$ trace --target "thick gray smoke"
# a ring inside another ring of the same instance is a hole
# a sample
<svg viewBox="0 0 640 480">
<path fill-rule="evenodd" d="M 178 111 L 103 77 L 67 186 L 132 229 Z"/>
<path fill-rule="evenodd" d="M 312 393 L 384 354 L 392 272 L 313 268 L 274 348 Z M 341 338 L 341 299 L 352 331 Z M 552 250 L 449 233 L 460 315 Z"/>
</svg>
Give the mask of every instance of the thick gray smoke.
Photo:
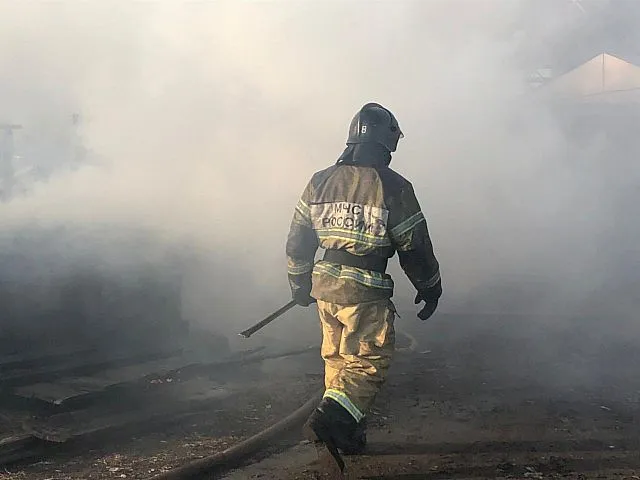
<svg viewBox="0 0 640 480">
<path fill-rule="evenodd" d="M 267 313 L 289 299 L 283 248 L 294 204 L 311 174 L 335 161 L 344 146 L 348 122 L 360 106 L 369 101 L 379 101 L 396 113 L 405 134 L 391 165 L 413 182 L 429 223 L 446 286 L 441 312 L 470 310 L 574 313 L 595 307 L 627 314 L 612 291 L 618 280 L 623 240 L 615 233 L 624 221 L 627 239 L 638 233 L 619 215 L 638 172 L 626 166 L 630 156 L 622 145 L 612 147 L 601 137 L 570 140 L 546 103 L 530 93 L 526 75 L 544 63 L 566 70 L 602 52 L 596 48 L 585 57 L 549 58 L 572 31 L 588 31 L 595 20 L 572 2 L 483 1 L 377 2 L 157 2 L 115 3 L 96 1 L 79 3 L 3 2 L 0 6 L 1 121 L 20 123 L 33 132 L 54 137 L 73 112 L 82 112 L 82 141 L 101 158 L 101 164 L 55 175 L 2 208 L 1 227 L 6 233 L 27 226 L 42 228 L 66 225 L 84 230 L 101 227 L 117 233 L 141 228 L 153 232 L 158 243 L 188 249 L 200 267 L 188 269 L 185 314 L 229 333 Z M 399 307 L 411 310 L 412 289 L 395 267 Z M 625 170 L 625 183 L 609 172 L 614 163 Z M 609 2 L 598 2 L 598 9 L 613 9 Z"/>
</svg>

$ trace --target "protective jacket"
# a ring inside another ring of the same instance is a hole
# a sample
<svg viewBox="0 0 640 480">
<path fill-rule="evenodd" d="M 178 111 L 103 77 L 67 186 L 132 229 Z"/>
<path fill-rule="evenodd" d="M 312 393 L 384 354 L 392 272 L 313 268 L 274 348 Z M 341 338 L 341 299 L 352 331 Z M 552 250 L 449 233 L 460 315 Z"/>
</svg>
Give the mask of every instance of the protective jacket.
<svg viewBox="0 0 640 480">
<path fill-rule="evenodd" d="M 370 165 L 365 162 L 352 162 L 353 147 L 348 147 L 338 163 L 313 175 L 296 206 L 291 224 L 286 246 L 289 280 L 292 292 L 309 292 L 313 298 L 327 302 L 346 305 L 392 298 L 394 286 L 391 276 L 385 272 L 387 261 L 397 250 L 402 268 L 425 302 L 436 301 L 442 294 L 439 265 L 434 253 L 426 221 L 410 182 L 383 163 Z M 326 249 L 324 258 L 315 263 L 317 248 Z"/>
</svg>

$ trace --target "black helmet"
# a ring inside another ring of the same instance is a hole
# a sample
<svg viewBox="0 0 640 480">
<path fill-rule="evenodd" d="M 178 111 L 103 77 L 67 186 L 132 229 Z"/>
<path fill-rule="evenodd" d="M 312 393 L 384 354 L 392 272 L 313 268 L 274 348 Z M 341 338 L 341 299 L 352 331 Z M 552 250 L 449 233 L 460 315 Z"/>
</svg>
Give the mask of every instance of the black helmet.
<svg viewBox="0 0 640 480">
<path fill-rule="evenodd" d="M 404 136 L 395 117 L 389 110 L 377 103 L 368 103 L 362 107 L 352 120 L 349 129 L 349 135 L 347 141 L 347 145 L 366 143 L 378 143 L 382 145 L 390 152 L 395 152 L 399 139 Z"/>
</svg>

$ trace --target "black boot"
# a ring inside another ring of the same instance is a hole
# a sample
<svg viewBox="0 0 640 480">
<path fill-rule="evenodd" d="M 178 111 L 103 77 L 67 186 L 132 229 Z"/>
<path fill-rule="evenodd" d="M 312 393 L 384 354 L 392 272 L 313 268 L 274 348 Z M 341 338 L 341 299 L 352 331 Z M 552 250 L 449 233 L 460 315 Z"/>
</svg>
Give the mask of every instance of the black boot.
<svg viewBox="0 0 640 480">
<path fill-rule="evenodd" d="M 304 435 L 309 441 L 313 443 L 317 450 L 320 464 L 332 478 L 340 478 L 344 471 L 345 465 L 332 434 L 330 425 L 326 418 L 325 413 L 318 408 L 316 408 L 304 425 L 303 430 Z"/>
<path fill-rule="evenodd" d="M 324 398 L 306 422 L 304 428 L 306 438 L 316 444 L 323 443 L 340 469 L 344 471 L 344 462 L 339 453 L 340 450 L 346 455 L 361 453 L 366 444 L 366 436 L 363 422 L 359 423 L 337 402 L 329 398 Z"/>
<path fill-rule="evenodd" d="M 360 422 L 358 422 L 352 436 L 350 441 L 345 445 L 339 448 L 343 454 L 348 456 L 353 455 L 359 455 L 363 453 L 366 447 L 367 440 L 366 435 L 367 426 L 366 423 L 366 419 L 363 418 Z"/>
</svg>

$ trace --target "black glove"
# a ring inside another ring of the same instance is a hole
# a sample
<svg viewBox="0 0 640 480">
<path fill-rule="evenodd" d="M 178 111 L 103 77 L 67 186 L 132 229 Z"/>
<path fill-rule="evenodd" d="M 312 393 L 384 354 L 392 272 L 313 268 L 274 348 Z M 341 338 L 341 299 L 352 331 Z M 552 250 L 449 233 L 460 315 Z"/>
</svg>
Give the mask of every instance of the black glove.
<svg viewBox="0 0 640 480">
<path fill-rule="evenodd" d="M 417 315 L 420 319 L 424 321 L 428 319 L 432 316 L 436 309 L 438 305 L 438 300 L 430 301 L 426 302 L 424 307 L 419 311 Z M 418 293 L 415 298 L 414 304 L 417 304 L 423 301 L 422 297 L 420 293 Z"/>
<path fill-rule="evenodd" d="M 312 288 L 312 273 L 308 272 L 307 274 L 299 275 L 289 275 L 289 280 L 293 301 L 300 306 L 307 307 L 317 301 L 310 295 Z"/>
<path fill-rule="evenodd" d="M 293 299 L 296 303 L 296 304 L 300 306 L 307 307 L 312 304 L 316 303 L 316 299 L 310 296 L 310 292 L 305 290 L 299 289 L 293 293 Z"/>
</svg>

